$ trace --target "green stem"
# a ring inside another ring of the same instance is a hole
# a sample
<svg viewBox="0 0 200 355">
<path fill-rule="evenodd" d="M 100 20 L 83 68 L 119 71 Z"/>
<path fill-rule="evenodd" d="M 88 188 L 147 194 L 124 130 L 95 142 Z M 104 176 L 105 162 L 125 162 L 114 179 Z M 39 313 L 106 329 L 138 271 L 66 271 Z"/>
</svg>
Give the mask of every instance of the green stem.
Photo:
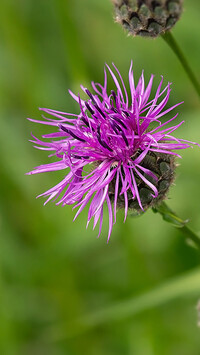
<svg viewBox="0 0 200 355">
<path fill-rule="evenodd" d="M 165 202 L 162 202 L 161 204 L 154 208 L 153 209 L 154 212 L 157 212 L 161 214 L 164 220 L 170 223 L 174 226 L 181 229 L 181 230 L 186 237 L 187 237 L 188 241 L 191 241 L 200 251 L 200 237 L 187 226 L 186 223 L 189 221 L 187 220 L 185 221 L 183 220 L 179 217 L 169 208 Z"/>
<path fill-rule="evenodd" d="M 185 225 L 182 229 L 183 234 L 184 234 L 190 241 L 191 239 L 200 250 L 200 238 L 189 228 Z"/>
<path fill-rule="evenodd" d="M 161 36 L 167 43 L 170 47 L 174 53 L 180 61 L 184 69 L 192 83 L 196 91 L 200 98 L 200 85 L 187 60 L 183 53 L 178 44 L 171 33 L 172 32 L 167 32 Z"/>
</svg>

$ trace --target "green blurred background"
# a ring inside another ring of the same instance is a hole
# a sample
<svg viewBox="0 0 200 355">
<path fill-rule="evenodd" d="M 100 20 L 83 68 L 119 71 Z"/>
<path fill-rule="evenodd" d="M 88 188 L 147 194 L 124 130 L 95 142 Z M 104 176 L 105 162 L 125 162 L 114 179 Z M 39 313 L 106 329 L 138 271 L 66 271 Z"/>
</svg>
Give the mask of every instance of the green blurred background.
<svg viewBox="0 0 200 355">
<path fill-rule="evenodd" d="M 103 82 L 103 64 L 115 62 L 126 80 L 131 58 L 134 63 L 134 72 L 137 79 L 144 68 L 147 81 L 152 73 L 156 75 L 153 93 L 162 74 L 166 82 L 173 81 L 173 87 L 169 105 L 185 100 L 185 104 L 178 108 L 178 120 L 185 119 L 185 124 L 177 131 L 177 136 L 199 142 L 200 116 L 199 99 L 175 56 L 162 39 L 151 40 L 128 37 L 113 20 L 112 6 L 109 0 L 1 0 L 0 19 L 0 139 L 1 143 L 0 168 L 1 186 L 0 203 L 0 354 L 7 355 L 47 355 L 78 354 L 97 355 L 178 355 L 200 355 L 200 330 L 197 326 L 197 303 L 200 296 L 200 259 L 196 250 L 187 245 L 180 231 L 174 229 L 151 211 L 138 218 L 129 218 L 123 224 L 123 213 L 119 212 L 117 223 L 114 227 L 110 242 L 106 244 L 108 223 L 106 213 L 102 235 L 97 239 L 97 231 L 92 231 L 91 225 L 86 232 L 87 210 L 73 223 L 74 212 L 70 207 L 56 207 L 52 202 L 43 208 L 43 200 L 34 197 L 58 182 L 64 172 L 27 177 L 25 173 L 37 165 L 47 162 L 47 154 L 34 149 L 29 141 L 31 131 L 38 137 L 47 131 L 45 127 L 26 121 L 27 117 L 40 118 L 39 106 L 78 113 L 78 108 L 67 92 L 69 88 L 78 93 L 80 83 L 90 88 L 90 81 Z M 199 206 L 200 152 L 197 147 L 183 152 L 177 172 L 176 183 L 169 193 L 169 204 L 181 217 L 190 219 L 190 226 L 196 231 L 200 230 Z M 200 3 L 196 0 L 185 0 L 185 9 L 181 19 L 172 32 L 186 54 L 194 70 L 200 79 L 199 63 L 200 59 L 199 21 Z"/>
</svg>

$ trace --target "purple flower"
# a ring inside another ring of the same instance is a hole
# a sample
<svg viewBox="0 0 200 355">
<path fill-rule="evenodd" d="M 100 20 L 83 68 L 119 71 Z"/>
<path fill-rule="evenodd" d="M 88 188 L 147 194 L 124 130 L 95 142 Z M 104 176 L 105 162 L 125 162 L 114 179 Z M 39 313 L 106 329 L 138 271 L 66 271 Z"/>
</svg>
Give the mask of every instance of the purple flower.
<svg viewBox="0 0 200 355">
<path fill-rule="evenodd" d="M 106 66 L 115 84 L 115 90 L 107 91 L 107 73 L 105 68 L 104 85 L 92 82 L 93 93 L 81 85 L 81 88 L 87 96 L 86 101 L 69 91 L 74 100 L 79 104 L 79 114 L 61 112 L 50 109 L 40 109 L 54 118 L 44 117 L 44 121 L 29 120 L 47 125 L 57 127 L 54 133 L 43 135 L 44 141 L 33 136 L 32 142 L 36 144 L 38 149 L 52 151 L 51 156 L 56 157 L 55 162 L 39 166 L 27 174 L 33 174 L 68 169 L 67 174 L 63 180 L 40 196 L 48 196 L 47 201 L 59 199 L 56 204 L 69 205 L 75 204 L 74 208 L 79 207 L 74 220 L 85 207 L 89 204 L 88 223 L 94 216 L 94 228 L 99 220 L 99 236 L 101 232 L 103 219 L 103 207 L 107 203 L 109 218 L 109 224 L 108 241 L 115 221 L 117 208 L 124 208 L 126 221 L 128 209 L 132 208 L 139 212 L 145 211 L 149 207 L 157 203 L 165 196 L 170 184 L 173 180 L 174 162 L 174 157 L 181 157 L 172 150 L 184 149 L 195 143 L 176 138 L 171 134 L 184 122 L 165 128 L 170 123 L 177 117 L 177 114 L 165 122 L 161 119 L 180 104 L 164 109 L 168 101 L 171 89 L 171 82 L 162 90 L 163 77 L 158 87 L 154 98 L 150 99 L 153 78 L 153 74 L 145 88 L 143 72 L 137 84 L 135 86 L 131 62 L 129 73 L 129 92 L 127 92 L 124 82 L 117 68 L 113 64 L 115 75 L 108 65 Z"/>
</svg>

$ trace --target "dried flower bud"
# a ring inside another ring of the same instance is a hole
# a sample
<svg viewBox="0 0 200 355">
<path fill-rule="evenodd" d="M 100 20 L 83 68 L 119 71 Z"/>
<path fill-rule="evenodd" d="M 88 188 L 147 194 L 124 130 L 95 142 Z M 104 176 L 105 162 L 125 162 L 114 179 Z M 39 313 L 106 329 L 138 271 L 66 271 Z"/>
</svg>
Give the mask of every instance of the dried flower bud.
<svg viewBox="0 0 200 355">
<path fill-rule="evenodd" d="M 183 0 L 118 0 L 112 0 L 115 7 L 116 21 L 121 24 L 124 28 L 128 30 L 129 34 L 133 35 L 137 35 L 151 37 L 156 37 L 161 34 L 169 30 L 173 27 L 180 17 L 182 10 L 182 6 Z"/>
</svg>

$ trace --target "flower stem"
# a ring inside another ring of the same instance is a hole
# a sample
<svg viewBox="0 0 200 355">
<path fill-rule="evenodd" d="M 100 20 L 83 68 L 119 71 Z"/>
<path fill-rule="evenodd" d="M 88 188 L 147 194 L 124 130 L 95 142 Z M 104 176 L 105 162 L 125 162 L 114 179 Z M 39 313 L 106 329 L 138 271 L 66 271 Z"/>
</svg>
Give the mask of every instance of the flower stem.
<svg viewBox="0 0 200 355">
<path fill-rule="evenodd" d="M 167 32 L 160 36 L 167 42 L 167 43 L 170 47 L 174 53 L 180 61 L 184 69 L 192 83 L 199 97 L 200 97 L 200 85 L 187 60 L 183 53 L 178 44 L 171 33 L 172 32 Z"/>
<path fill-rule="evenodd" d="M 194 232 L 188 227 L 187 227 L 186 223 L 188 223 L 188 220 L 183 220 L 179 217 L 169 208 L 165 202 L 162 202 L 161 204 L 153 208 L 152 207 L 153 212 L 157 212 L 161 214 L 164 220 L 170 223 L 174 226 L 181 229 L 181 230 L 186 237 L 188 241 L 192 242 L 192 244 L 196 246 L 196 248 L 200 250 L 200 236 Z"/>
</svg>

